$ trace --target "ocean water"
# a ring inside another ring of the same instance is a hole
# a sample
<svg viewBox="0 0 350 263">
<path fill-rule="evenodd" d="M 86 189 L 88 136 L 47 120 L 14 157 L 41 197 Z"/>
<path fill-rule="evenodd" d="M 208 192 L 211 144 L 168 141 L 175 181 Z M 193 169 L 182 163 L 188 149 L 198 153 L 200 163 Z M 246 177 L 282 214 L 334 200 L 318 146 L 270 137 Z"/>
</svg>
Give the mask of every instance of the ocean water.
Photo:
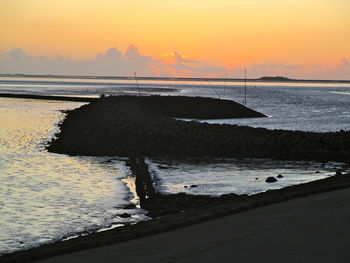
<svg viewBox="0 0 350 263">
<path fill-rule="evenodd" d="M 60 111 L 79 107 L 83 103 L 0 98 L 0 254 L 23 249 L 42 244 L 148 219 L 142 209 L 122 209 L 126 204 L 138 202 L 134 192 L 134 183 L 129 170 L 120 158 L 73 156 L 49 153 L 45 149 L 45 145 L 58 130 L 58 124 L 65 115 Z M 348 170 L 343 164 L 333 163 L 294 162 L 248 159 L 189 160 L 177 161 L 147 159 L 156 180 L 156 188 L 163 193 L 184 193 L 218 195 L 226 193 L 251 194 L 272 189 L 323 178 L 333 175 L 336 169 Z M 270 116 L 269 118 L 211 120 L 206 122 L 227 123 L 274 129 L 285 129 L 326 132 L 327 131 L 350 130 L 350 83 L 247 82 L 247 106 Z M 32 94 L 98 97 L 102 94 L 113 95 L 138 94 L 139 90 L 134 80 L 47 78 L 0 77 L 0 93 Z M 141 94 L 204 96 L 231 99 L 241 103 L 244 99 L 244 83 L 237 81 L 171 81 L 139 80 Z M 285 176 L 273 185 L 265 183 L 266 177 L 281 174 Z M 117 216 L 125 212 L 131 214 L 130 219 Z"/>
<path fill-rule="evenodd" d="M 217 196 L 230 193 L 250 195 L 266 191 L 326 178 L 335 174 L 338 169 L 344 172 L 350 172 L 349 167 L 342 163 L 334 162 L 320 163 L 309 161 L 283 161 L 264 159 L 226 159 L 219 159 L 203 160 L 199 159 L 175 160 L 149 159 L 147 161 L 154 177 L 155 185 L 157 190 L 169 194 L 174 194 L 184 192 L 188 194 Z M 273 183 L 266 183 L 266 179 L 271 176 L 277 178 L 278 174 L 284 177 L 276 179 L 279 181 Z"/>
<path fill-rule="evenodd" d="M 246 98 L 247 106 L 270 117 L 266 118 L 211 120 L 203 120 L 210 123 L 223 123 L 243 125 L 273 129 L 280 129 L 310 131 L 320 132 L 346 130 L 350 130 L 350 82 L 285 82 L 247 81 L 245 90 L 245 83 L 241 81 L 223 81 L 191 80 L 187 81 L 181 80 L 176 81 L 164 80 L 138 80 L 139 84 L 141 95 L 155 94 L 160 95 L 180 95 L 214 97 L 234 100 L 242 104 Z M 97 79 L 92 77 L 87 79 L 49 78 L 0 77 L 0 93 L 40 94 L 45 95 L 57 95 L 98 97 L 102 94 L 111 95 L 137 95 L 139 91 L 134 79 Z"/>
<path fill-rule="evenodd" d="M 247 106 L 252 108 L 269 116 L 269 118 L 237 119 L 206 121 L 209 123 L 217 122 L 222 123 L 253 126 L 251 127 L 262 127 L 270 129 L 299 130 L 304 131 L 325 132 L 329 131 L 350 130 L 350 83 L 295 83 L 249 83 L 247 90 Z"/>
<path fill-rule="evenodd" d="M 0 254 L 34 246 L 92 232 L 105 228 L 111 228 L 147 219 L 143 210 L 137 208 L 125 210 L 124 206 L 135 201 L 133 195 L 126 182 L 129 178 L 130 172 L 122 160 L 117 158 L 72 156 L 50 153 L 45 150 L 46 143 L 58 130 L 57 124 L 64 116 L 59 110 L 75 108 L 83 104 L 79 103 L 0 98 L 0 244 Z M 126 212 L 131 214 L 131 218 L 122 218 L 118 215 Z"/>
</svg>

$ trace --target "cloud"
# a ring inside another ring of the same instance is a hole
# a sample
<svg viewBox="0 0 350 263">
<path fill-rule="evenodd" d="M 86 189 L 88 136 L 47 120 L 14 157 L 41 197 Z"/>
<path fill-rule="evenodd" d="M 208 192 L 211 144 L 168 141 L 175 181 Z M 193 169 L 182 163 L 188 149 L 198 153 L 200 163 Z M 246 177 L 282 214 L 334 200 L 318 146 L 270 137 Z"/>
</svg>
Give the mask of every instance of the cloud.
<svg viewBox="0 0 350 263">
<path fill-rule="evenodd" d="M 175 50 L 168 53 L 162 54 L 162 56 L 163 60 L 170 64 L 185 63 L 183 64 L 190 63 L 194 63 L 198 62 L 197 60 L 189 59 L 186 56 Z"/>
<path fill-rule="evenodd" d="M 27 55 L 22 49 L 18 48 L 14 49 L 13 49 L 8 52 L 8 55 L 13 58 L 23 58 L 27 57 Z"/>
<path fill-rule="evenodd" d="M 227 72 L 228 69 L 213 62 L 207 62 L 198 60 L 190 59 L 186 56 L 177 51 L 173 51 L 162 55 L 162 60 L 159 60 L 157 64 L 153 65 L 157 68 L 157 74 L 160 76 L 169 76 L 178 77 L 176 76 L 185 77 L 223 77 L 225 72 Z"/>
<path fill-rule="evenodd" d="M 342 68 L 349 68 L 350 67 L 350 63 L 348 59 L 344 58 L 343 57 L 342 62 L 340 66 Z"/>
<path fill-rule="evenodd" d="M 284 76 L 292 78 L 311 79 L 350 79 L 350 63 L 347 58 L 343 58 L 338 65 L 329 66 L 321 65 L 299 66 L 301 65 L 289 65 L 281 62 L 269 64 L 263 63 L 259 63 L 231 68 L 224 67 L 217 63 L 192 59 L 177 51 L 172 51 L 161 56 L 161 58 L 156 58 L 142 54 L 136 46 L 131 45 L 123 52 L 114 47 L 107 50 L 103 53 L 97 54 L 94 58 L 77 60 L 57 55 L 53 57 L 35 56 L 30 55 L 20 48 L 16 48 L 8 51 L 0 51 L 0 74 L 14 74 L 18 73 L 25 74 L 80 75 L 115 76 L 133 76 L 134 71 L 139 76 L 185 77 L 214 77 L 243 78 L 245 67 L 247 70 L 247 78 L 258 78 L 262 76 Z"/>
<path fill-rule="evenodd" d="M 51 58 L 40 56 L 29 56 L 26 52 L 19 48 L 13 49 L 7 52 L 1 52 L 0 59 L 0 73 L 4 74 L 8 73 L 17 74 L 15 73 L 30 74 L 44 74 L 73 75 L 101 75 L 124 76 L 132 75 L 135 70 L 141 75 L 151 75 L 154 73 L 150 65 L 157 61 L 148 56 L 144 56 L 139 53 L 136 47 L 131 45 L 124 54 L 116 48 L 111 48 L 102 54 L 98 54 L 92 59 L 76 60 L 64 57 L 58 56 Z"/>
<path fill-rule="evenodd" d="M 343 58 L 339 63 L 339 64 L 329 66 L 323 65 L 314 65 L 310 67 L 306 68 L 305 72 L 302 72 L 310 79 L 327 79 L 332 80 L 330 79 L 339 80 L 350 80 L 350 64 L 348 59 L 347 58 Z"/>
<path fill-rule="evenodd" d="M 8 73 L 35 74 L 79 75 L 132 76 L 134 71 L 140 76 L 160 76 L 173 77 L 177 76 L 186 77 L 198 77 L 209 76 L 213 77 L 221 75 L 226 69 L 211 63 L 190 59 L 176 51 L 168 53 L 166 58 L 158 59 L 150 56 L 142 55 L 136 46 L 130 45 L 124 53 L 116 48 L 110 48 L 103 53 L 98 54 L 92 59 L 76 60 L 60 56 L 49 58 L 41 56 L 33 56 L 29 55 L 23 50 L 19 48 L 13 49 L 7 52 L 0 52 L 0 73 L 4 74 Z"/>
<path fill-rule="evenodd" d="M 256 69 L 260 69 L 277 70 L 275 69 L 289 70 L 302 69 L 302 67 L 297 65 L 286 65 L 282 63 L 278 63 L 274 64 L 253 64 L 251 67 L 251 68 Z"/>
</svg>

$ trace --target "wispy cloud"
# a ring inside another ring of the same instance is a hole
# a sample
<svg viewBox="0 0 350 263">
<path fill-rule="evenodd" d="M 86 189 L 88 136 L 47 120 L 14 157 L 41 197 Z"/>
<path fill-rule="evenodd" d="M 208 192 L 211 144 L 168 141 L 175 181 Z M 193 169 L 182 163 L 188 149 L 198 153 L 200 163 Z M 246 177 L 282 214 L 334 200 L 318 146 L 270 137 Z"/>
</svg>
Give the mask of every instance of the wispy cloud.
<svg viewBox="0 0 350 263">
<path fill-rule="evenodd" d="M 274 64 L 255 64 L 251 65 L 251 68 L 256 69 L 262 69 L 275 70 L 275 69 L 290 70 L 300 69 L 303 67 L 296 65 L 286 65 L 282 63 L 278 63 Z"/>
</svg>

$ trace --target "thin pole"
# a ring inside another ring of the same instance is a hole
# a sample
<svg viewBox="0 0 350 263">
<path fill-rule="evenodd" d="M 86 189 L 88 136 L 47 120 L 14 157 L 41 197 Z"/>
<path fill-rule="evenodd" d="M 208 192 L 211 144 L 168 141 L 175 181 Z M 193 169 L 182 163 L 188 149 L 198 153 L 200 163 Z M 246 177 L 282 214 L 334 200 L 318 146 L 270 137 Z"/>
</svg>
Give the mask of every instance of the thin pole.
<svg viewBox="0 0 350 263">
<path fill-rule="evenodd" d="M 246 105 L 246 67 L 245 69 L 245 80 L 244 93 L 244 105 Z"/>
<path fill-rule="evenodd" d="M 140 98 L 141 94 L 140 89 L 137 77 L 136 72 L 134 72 L 135 80 L 137 85 L 139 96 Z"/>
<path fill-rule="evenodd" d="M 209 80 L 207 78 L 207 81 L 210 86 L 214 91 L 218 97 L 220 99 L 221 99 L 220 95 L 216 90 L 211 84 Z"/>
<path fill-rule="evenodd" d="M 141 95 L 140 89 L 138 81 L 136 74 L 136 72 L 134 72 L 135 80 L 138 88 L 139 98 Z"/>
<path fill-rule="evenodd" d="M 226 95 L 226 84 L 227 72 L 225 72 L 224 86 L 224 95 L 226 98 L 227 93 Z"/>
</svg>

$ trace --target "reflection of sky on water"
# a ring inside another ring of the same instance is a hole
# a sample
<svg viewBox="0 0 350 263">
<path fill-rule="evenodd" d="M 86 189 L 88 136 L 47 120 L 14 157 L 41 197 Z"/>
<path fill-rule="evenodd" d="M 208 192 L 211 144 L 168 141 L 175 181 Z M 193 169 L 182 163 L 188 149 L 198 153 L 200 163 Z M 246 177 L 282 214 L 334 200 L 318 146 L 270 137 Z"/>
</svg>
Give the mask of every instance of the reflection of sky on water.
<svg viewBox="0 0 350 263">
<path fill-rule="evenodd" d="M 272 189 L 278 189 L 287 186 L 325 178 L 329 176 L 334 175 L 337 169 L 347 169 L 347 166 L 340 163 L 331 162 L 323 164 L 324 163 L 293 161 L 278 161 L 263 159 L 227 159 L 179 161 L 170 161 L 159 159 L 149 159 L 148 162 L 157 180 L 157 188 L 165 193 L 172 193 L 185 192 L 189 194 L 194 194 L 217 195 L 232 193 L 241 194 L 252 194 Z M 284 176 L 275 183 L 265 183 L 267 177 L 272 176 L 276 177 L 280 174 Z M 198 186 L 191 189 L 190 185 Z"/>
<path fill-rule="evenodd" d="M 247 81 L 246 90 L 248 107 L 270 116 L 270 118 L 208 120 L 209 123 L 223 123 L 243 125 L 273 129 L 280 129 L 314 131 L 320 132 L 346 130 L 350 130 L 350 99 L 348 95 L 350 91 L 350 82 L 289 82 Z M 109 95 L 138 95 L 138 87 L 134 79 L 119 80 L 115 79 L 97 79 L 91 78 L 87 79 L 51 78 L 20 78 L 0 77 L 0 93 L 21 93 L 28 94 L 89 96 L 94 97 L 104 94 Z M 222 81 L 192 80 L 188 81 L 180 80 L 176 81 L 166 80 L 138 80 L 142 95 L 156 94 L 161 95 L 177 95 L 200 96 L 230 99 L 240 103 L 244 102 L 245 86 L 244 81 Z"/>
<path fill-rule="evenodd" d="M 37 245 L 41 243 L 56 240 L 74 235 L 120 224 L 130 221 L 136 221 L 140 219 L 138 210 L 128 210 L 127 212 L 135 215 L 135 219 L 122 219 L 116 215 L 124 212 L 123 205 L 127 204 L 132 197 L 122 180 L 129 172 L 122 162 L 115 159 L 109 162 L 110 158 L 85 157 L 78 156 L 72 157 L 65 155 L 49 153 L 44 150 L 45 144 L 57 130 L 56 125 L 63 115 L 58 109 L 71 109 L 81 105 L 80 103 L 54 102 L 32 100 L 2 99 L 0 101 L 0 235 L 0 254 L 5 252 Z"/>
<path fill-rule="evenodd" d="M 127 210 L 134 216 L 130 219 L 122 219 L 115 216 L 126 211 L 120 208 L 133 197 L 126 186 L 134 187 L 133 180 L 126 177 L 130 171 L 115 157 L 111 162 L 109 158 L 77 157 L 48 153 L 44 149 L 45 144 L 57 130 L 56 124 L 63 116 L 58 110 L 76 108 L 81 103 L 38 101 L 0 98 L 0 253 L 67 237 L 78 233 L 117 226 L 125 222 L 135 221 L 144 218 L 137 210 Z M 302 162 L 284 162 L 240 159 L 232 160 L 172 162 L 161 160 L 150 160 L 151 167 L 158 179 L 157 186 L 161 191 L 168 193 L 185 192 L 194 194 L 253 193 L 322 178 L 334 174 L 334 170 L 339 164 L 330 163 L 324 166 L 316 163 Z M 251 82 L 247 81 L 247 106 L 270 116 L 266 118 L 215 120 L 207 121 L 211 123 L 227 123 L 274 129 L 285 129 L 313 131 L 333 131 L 350 129 L 350 83 Z M 29 78 L 0 78 L 0 93 L 14 93 L 96 97 L 102 93 L 118 95 L 123 94 L 139 94 L 135 80 L 121 80 Z M 217 97 L 232 99 L 242 104 L 244 98 L 244 82 L 184 81 L 166 81 L 140 80 L 141 94 L 178 95 Z M 285 177 L 273 184 L 265 184 L 266 177 L 281 174 Z M 183 188 L 185 186 L 199 185 L 195 188 Z"/>
</svg>

